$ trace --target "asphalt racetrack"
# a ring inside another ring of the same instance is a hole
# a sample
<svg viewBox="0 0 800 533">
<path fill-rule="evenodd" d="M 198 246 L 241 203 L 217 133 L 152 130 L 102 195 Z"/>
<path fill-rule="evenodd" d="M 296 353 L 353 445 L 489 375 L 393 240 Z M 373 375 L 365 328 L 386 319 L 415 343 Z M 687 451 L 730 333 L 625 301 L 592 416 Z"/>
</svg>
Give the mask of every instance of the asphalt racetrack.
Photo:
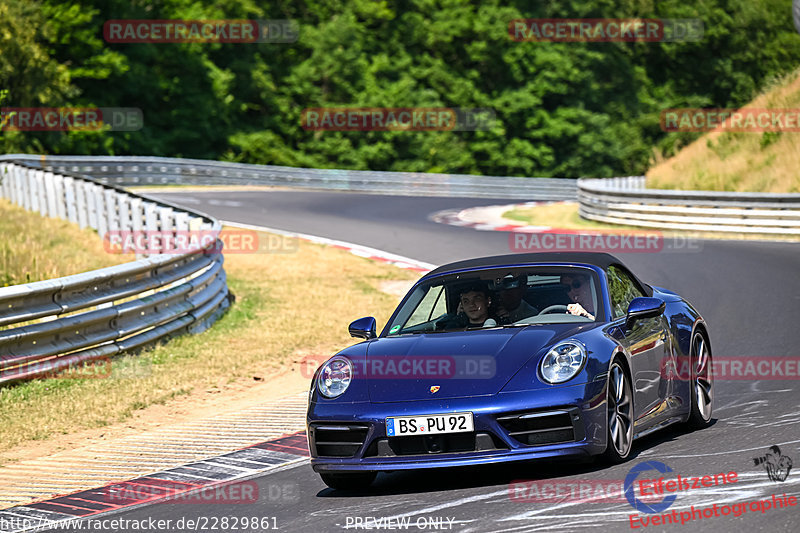
<svg viewBox="0 0 800 533">
<path fill-rule="evenodd" d="M 674 426 L 637 441 L 629 461 L 611 468 L 590 464 L 544 463 L 381 474 L 368 493 L 348 493 L 329 490 L 306 463 L 256 478 L 261 496 L 256 504 L 240 505 L 156 504 L 97 517 L 139 520 L 218 518 L 264 517 L 280 531 L 302 532 L 355 531 L 637 531 L 798 531 L 800 506 L 760 510 L 750 505 L 740 517 L 722 516 L 721 507 L 735 505 L 739 513 L 746 502 L 800 494 L 800 391 L 795 380 L 715 380 L 714 424 L 701 431 L 688 433 Z M 645 282 L 671 289 L 688 298 L 707 320 L 714 357 L 798 357 L 800 346 L 800 244 L 708 240 L 656 253 L 616 254 Z M 401 197 L 329 192 L 268 191 L 262 192 L 182 192 L 155 195 L 208 213 L 220 219 L 310 234 L 364 245 L 435 264 L 479 256 L 509 253 L 508 234 L 439 224 L 428 219 L 433 212 L 500 203 L 508 200 Z M 682 525 L 648 525 L 630 519 L 643 517 L 626 501 L 531 501 L 533 493 L 509 491 L 514 480 L 537 480 L 540 488 L 556 482 L 622 481 L 634 465 L 647 460 L 660 461 L 684 477 L 736 472 L 738 481 L 727 486 L 683 491 L 666 511 L 694 518 Z M 770 480 L 764 467 L 755 465 L 754 459 L 763 455 L 774 444 L 797 465 L 783 482 Z M 342 320 L 342 327 L 371 311 L 365 308 Z M 701 517 L 703 508 L 718 505 L 719 516 Z M 209 528 L 215 521 L 206 519 L 206 531 L 234 530 Z M 263 531 L 268 529 L 240 527 L 238 531 Z"/>
</svg>

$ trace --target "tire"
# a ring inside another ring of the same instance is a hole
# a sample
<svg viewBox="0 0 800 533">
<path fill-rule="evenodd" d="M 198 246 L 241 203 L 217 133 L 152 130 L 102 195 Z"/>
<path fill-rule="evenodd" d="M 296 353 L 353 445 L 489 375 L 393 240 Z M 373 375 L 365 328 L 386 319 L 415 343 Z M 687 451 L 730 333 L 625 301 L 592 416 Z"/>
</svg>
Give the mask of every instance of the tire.
<svg viewBox="0 0 800 533">
<path fill-rule="evenodd" d="M 703 428 L 710 424 L 713 407 L 713 387 L 712 356 L 708 341 L 702 333 L 696 331 L 692 338 L 690 349 L 690 359 L 692 371 L 691 375 L 690 392 L 691 409 L 686 425 L 689 429 L 695 430 Z"/>
<path fill-rule="evenodd" d="M 338 490 L 347 490 L 351 491 L 364 489 L 370 486 L 377 476 L 376 472 L 369 472 L 365 473 L 360 473 L 334 474 L 324 473 L 320 474 L 322 481 L 330 488 Z"/>
<path fill-rule="evenodd" d="M 615 359 L 609 371 L 606 402 L 607 406 L 607 424 L 606 428 L 607 446 L 602 458 L 606 463 L 615 464 L 623 462 L 627 459 L 633 446 L 633 424 L 634 420 L 633 395 L 630 379 L 619 361 Z"/>
</svg>

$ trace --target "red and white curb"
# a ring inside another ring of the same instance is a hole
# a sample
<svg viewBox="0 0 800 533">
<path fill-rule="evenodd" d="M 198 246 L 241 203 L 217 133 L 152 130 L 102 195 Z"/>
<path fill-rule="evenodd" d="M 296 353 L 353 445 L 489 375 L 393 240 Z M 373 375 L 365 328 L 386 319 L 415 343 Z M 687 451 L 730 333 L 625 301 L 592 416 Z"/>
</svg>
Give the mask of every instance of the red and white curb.
<svg viewBox="0 0 800 533">
<path fill-rule="evenodd" d="M 105 513 L 134 508 L 158 502 L 174 503 L 187 498 L 203 501 L 209 494 L 220 501 L 238 497 L 239 492 L 232 483 L 286 468 L 295 464 L 305 462 L 309 456 L 305 430 L 236 451 L 129 480 L 15 507 L 0 510 L 0 531 L 7 533 L 21 533 L 68 526 L 78 520 Z M 221 501 L 218 503 L 236 503 L 236 501 Z"/>
<path fill-rule="evenodd" d="M 461 210 L 447 210 L 436 212 L 428 218 L 435 222 L 454 226 L 465 227 L 480 231 L 490 231 L 524 233 L 538 233 L 551 231 L 553 228 L 549 226 L 535 226 L 512 223 L 502 217 L 502 213 L 519 208 L 523 208 L 552 203 L 536 201 L 516 204 L 497 205 L 469 208 Z"/>
</svg>

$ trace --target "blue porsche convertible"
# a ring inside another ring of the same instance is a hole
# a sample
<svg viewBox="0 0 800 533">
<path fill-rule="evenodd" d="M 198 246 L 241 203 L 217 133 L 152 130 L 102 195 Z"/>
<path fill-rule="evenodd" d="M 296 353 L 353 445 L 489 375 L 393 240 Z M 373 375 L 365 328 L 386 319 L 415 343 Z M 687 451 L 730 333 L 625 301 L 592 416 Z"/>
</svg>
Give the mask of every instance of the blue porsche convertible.
<svg viewBox="0 0 800 533">
<path fill-rule="evenodd" d="M 714 396 L 709 331 L 702 317 L 685 299 L 666 289 L 644 284 L 614 256 L 600 253 L 536 253 L 477 258 L 441 266 L 421 278 L 409 291 L 379 335 L 373 317 L 362 318 L 350 324 L 349 333 L 365 340 L 334 355 L 317 370 L 312 383 L 307 416 L 307 430 L 312 467 L 330 488 L 353 489 L 370 485 L 378 472 L 481 464 L 549 458 L 598 456 L 612 463 L 626 460 L 636 438 L 678 422 L 697 429 L 710 423 Z"/>
</svg>

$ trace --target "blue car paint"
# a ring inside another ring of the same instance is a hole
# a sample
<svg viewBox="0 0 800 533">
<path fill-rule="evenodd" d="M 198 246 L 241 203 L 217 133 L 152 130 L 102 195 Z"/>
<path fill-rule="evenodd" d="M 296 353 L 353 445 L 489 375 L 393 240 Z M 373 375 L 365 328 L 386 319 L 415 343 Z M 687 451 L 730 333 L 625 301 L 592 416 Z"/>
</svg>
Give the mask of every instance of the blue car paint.
<svg viewBox="0 0 800 533">
<path fill-rule="evenodd" d="M 498 362 L 496 375 L 477 384 L 462 380 L 451 380 L 441 383 L 444 394 L 435 398 L 423 397 L 432 380 L 374 380 L 354 379 L 342 396 L 330 400 L 317 392 L 315 375 L 309 397 L 307 425 L 329 422 L 368 424 L 369 428 L 364 444 L 352 458 L 312 457 L 312 467 L 318 472 L 390 471 L 394 470 L 460 466 L 570 456 L 586 457 L 602 453 L 606 447 L 606 416 L 607 374 L 614 356 L 623 358 L 628 368 L 632 368 L 630 352 L 625 349 L 624 318 L 611 321 L 574 324 L 545 324 L 523 327 L 387 337 L 389 324 L 417 286 L 430 280 L 432 276 L 425 276 L 408 292 L 378 337 L 346 348 L 337 354 L 349 358 L 355 366 L 367 364 L 370 357 L 429 355 L 483 356 L 493 349 Z M 465 453 L 380 457 L 364 457 L 365 450 L 374 439 L 386 437 L 386 417 L 461 412 L 473 412 L 475 432 L 489 431 L 502 440 L 509 449 Z M 567 408 L 578 408 L 582 438 L 573 442 L 534 446 L 518 443 L 494 419 L 498 415 L 517 412 Z M 669 318 L 671 345 L 669 350 L 677 365 L 688 364 L 691 338 L 696 330 L 705 326 L 699 313 L 678 295 L 665 289 L 653 287 L 653 296 L 664 300 L 666 306 L 663 315 Z M 567 339 L 580 341 L 587 349 L 587 363 L 576 376 L 563 384 L 551 385 L 539 376 L 540 359 L 557 343 Z M 666 384 L 680 401 L 669 410 L 650 414 L 645 429 L 676 418 L 683 420 L 689 416 L 692 383 L 686 379 L 669 379 Z M 571 266 L 588 268 L 597 273 L 604 317 L 612 316 L 606 276 L 602 268 L 593 265 L 537 262 L 535 266 Z M 487 269 L 479 268 L 447 272 L 447 276 Z M 532 266 L 524 263 L 504 266 L 510 268 Z M 407 386 L 397 389 L 398 382 Z"/>
</svg>

